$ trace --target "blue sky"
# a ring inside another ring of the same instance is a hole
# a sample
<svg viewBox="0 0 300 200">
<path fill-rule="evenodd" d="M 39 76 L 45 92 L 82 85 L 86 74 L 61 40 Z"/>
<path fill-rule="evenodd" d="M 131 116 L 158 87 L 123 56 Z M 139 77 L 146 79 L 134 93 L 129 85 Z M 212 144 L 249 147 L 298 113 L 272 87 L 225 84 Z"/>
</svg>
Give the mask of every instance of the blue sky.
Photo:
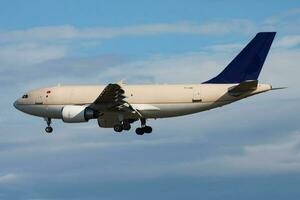
<svg viewBox="0 0 300 200">
<path fill-rule="evenodd" d="M 91 1 L 0 1 L 0 90 L 1 94 L 0 105 L 0 199 L 148 199 L 269 199 L 300 199 L 300 128 L 299 124 L 300 98 L 299 80 L 300 46 L 300 3 L 296 1 L 205 1 Z M 218 109 L 183 117 L 149 121 L 154 130 L 153 134 L 140 137 L 133 133 L 115 134 L 111 129 L 100 129 L 95 121 L 82 124 L 65 124 L 57 120 L 53 122 L 54 132 L 51 136 L 44 133 L 45 121 L 19 112 L 11 104 L 26 91 L 33 88 L 59 84 L 105 84 L 123 79 L 127 84 L 146 83 L 201 83 L 219 73 L 252 37 L 259 31 L 278 31 L 277 35 L 260 77 L 260 81 L 275 86 L 288 86 L 286 90 L 274 91 L 256 96 Z"/>
</svg>

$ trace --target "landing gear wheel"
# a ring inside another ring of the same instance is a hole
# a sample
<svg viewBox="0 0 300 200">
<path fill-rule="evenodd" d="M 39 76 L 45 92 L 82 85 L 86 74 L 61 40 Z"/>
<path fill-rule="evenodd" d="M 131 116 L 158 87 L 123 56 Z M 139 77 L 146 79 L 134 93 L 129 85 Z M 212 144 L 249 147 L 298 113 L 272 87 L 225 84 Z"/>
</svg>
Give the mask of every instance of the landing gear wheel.
<svg viewBox="0 0 300 200">
<path fill-rule="evenodd" d="M 53 128 L 49 126 L 45 128 L 45 130 L 47 133 L 51 133 L 53 130 Z"/>
<path fill-rule="evenodd" d="M 114 127 L 114 131 L 117 132 L 122 132 L 123 130 L 123 126 L 121 125 L 115 125 Z"/>
<path fill-rule="evenodd" d="M 124 125 L 123 123 L 123 128 L 126 132 L 127 131 L 131 129 L 131 125 L 129 123 L 125 123 Z"/>
<path fill-rule="evenodd" d="M 144 134 L 144 130 L 141 128 L 137 128 L 136 130 L 136 134 L 139 135 L 143 135 Z"/>
<path fill-rule="evenodd" d="M 47 124 L 47 128 L 46 126 L 45 130 L 47 133 L 51 133 L 53 130 L 54 129 L 50 126 L 51 124 L 51 118 L 44 118 Z"/>
<path fill-rule="evenodd" d="M 143 127 L 143 131 L 148 134 L 150 134 L 152 131 L 152 127 L 148 126 L 144 126 L 146 127 Z"/>
</svg>

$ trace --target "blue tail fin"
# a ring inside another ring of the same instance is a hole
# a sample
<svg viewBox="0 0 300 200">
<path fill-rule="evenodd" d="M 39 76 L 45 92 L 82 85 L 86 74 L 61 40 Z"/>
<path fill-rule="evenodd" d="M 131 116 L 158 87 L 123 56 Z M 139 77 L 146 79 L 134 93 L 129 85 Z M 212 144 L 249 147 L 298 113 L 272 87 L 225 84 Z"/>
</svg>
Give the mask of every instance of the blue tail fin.
<svg viewBox="0 0 300 200">
<path fill-rule="evenodd" d="M 240 52 L 222 72 L 218 75 L 210 80 L 203 83 L 239 83 L 248 80 L 257 80 L 263 65 L 275 36 L 276 32 L 261 32 L 256 35 L 246 47 Z"/>
</svg>

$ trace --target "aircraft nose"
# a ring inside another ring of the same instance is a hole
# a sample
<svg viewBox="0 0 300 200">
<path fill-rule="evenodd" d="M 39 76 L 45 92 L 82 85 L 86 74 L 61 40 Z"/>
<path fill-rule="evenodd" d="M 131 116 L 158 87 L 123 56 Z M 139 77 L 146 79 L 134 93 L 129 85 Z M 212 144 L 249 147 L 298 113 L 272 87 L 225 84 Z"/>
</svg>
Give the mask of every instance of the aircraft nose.
<svg viewBox="0 0 300 200">
<path fill-rule="evenodd" d="M 13 104 L 15 108 L 19 110 L 18 101 L 16 100 Z"/>
</svg>

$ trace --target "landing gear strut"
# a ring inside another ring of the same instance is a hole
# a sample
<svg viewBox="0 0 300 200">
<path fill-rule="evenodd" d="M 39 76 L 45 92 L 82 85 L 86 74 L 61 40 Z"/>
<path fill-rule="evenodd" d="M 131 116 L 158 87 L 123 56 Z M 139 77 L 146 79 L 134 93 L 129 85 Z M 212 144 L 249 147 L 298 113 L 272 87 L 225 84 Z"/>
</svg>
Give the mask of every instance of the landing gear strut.
<svg viewBox="0 0 300 200">
<path fill-rule="evenodd" d="M 45 130 L 47 133 L 51 133 L 53 130 L 53 128 L 51 126 L 51 118 L 45 118 L 46 124 L 47 122 L 47 128 L 46 126 Z"/>
<path fill-rule="evenodd" d="M 152 127 L 146 125 L 146 119 L 142 118 L 141 119 L 141 127 L 137 128 L 136 130 L 136 134 L 139 135 L 144 135 L 142 134 L 146 133 L 148 134 L 152 132 Z"/>
</svg>

